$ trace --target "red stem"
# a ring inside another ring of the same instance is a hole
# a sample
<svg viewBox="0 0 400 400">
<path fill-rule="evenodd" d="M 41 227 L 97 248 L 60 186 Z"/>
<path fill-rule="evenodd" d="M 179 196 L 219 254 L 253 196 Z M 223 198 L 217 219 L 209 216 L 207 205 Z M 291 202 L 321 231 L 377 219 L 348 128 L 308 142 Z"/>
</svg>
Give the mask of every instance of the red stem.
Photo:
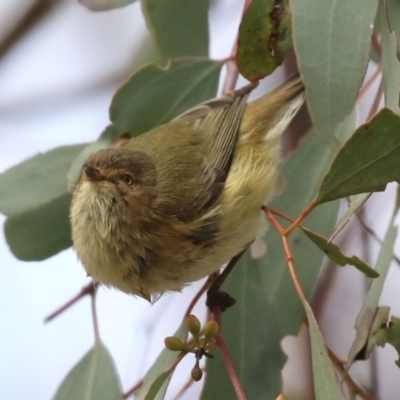
<svg viewBox="0 0 400 400">
<path fill-rule="evenodd" d="M 217 323 L 219 327 L 219 332 L 216 338 L 216 344 L 219 348 L 221 352 L 228 373 L 237 396 L 237 400 L 245 400 L 247 399 L 235 369 L 233 363 L 226 345 L 223 339 L 221 329 L 221 309 L 218 307 L 214 307 L 213 311 L 214 315 L 214 318 Z"/>
<path fill-rule="evenodd" d="M 59 308 L 53 312 L 44 319 L 44 322 L 49 322 L 53 319 L 58 316 L 69 308 L 75 303 L 87 295 L 92 295 L 97 287 L 97 283 L 91 282 L 89 284 L 82 288 L 80 292 L 72 298 Z"/>
</svg>

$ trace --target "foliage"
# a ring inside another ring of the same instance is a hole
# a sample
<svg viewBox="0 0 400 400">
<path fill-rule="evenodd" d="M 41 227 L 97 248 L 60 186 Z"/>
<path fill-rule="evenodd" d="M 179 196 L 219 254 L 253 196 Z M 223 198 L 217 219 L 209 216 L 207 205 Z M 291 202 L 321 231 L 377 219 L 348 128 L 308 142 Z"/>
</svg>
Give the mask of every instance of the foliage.
<svg viewBox="0 0 400 400">
<path fill-rule="evenodd" d="M 366 359 L 376 345 L 383 346 L 388 343 L 400 351 L 400 320 L 378 304 L 392 259 L 397 230 L 393 222 L 399 205 L 394 210 L 376 265 L 370 266 L 358 257 L 345 255 L 332 240 L 367 200 L 372 192 L 383 191 L 389 182 L 400 182 L 400 133 L 399 98 L 400 64 L 398 59 L 400 6 L 396 0 L 351 1 L 285 0 L 255 0 L 245 9 L 238 33 L 238 49 L 225 60 L 209 59 L 208 0 L 189 2 L 178 0 L 141 0 L 142 6 L 158 63 L 150 62 L 127 74 L 125 83 L 117 90 L 110 106 L 110 124 L 95 143 L 58 148 L 25 161 L 0 175 L 0 210 L 7 218 L 4 228 L 6 240 L 15 256 L 22 260 L 43 260 L 71 246 L 68 212 L 72 189 L 78 178 L 83 161 L 90 152 L 113 144 L 127 131 L 134 137 L 172 119 L 189 108 L 216 95 L 223 63 L 236 59 L 239 70 L 248 80 L 255 81 L 270 74 L 294 52 L 306 89 L 308 109 L 314 126 L 289 155 L 283 168 L 286 187 L 266 211 L 273 225 L 265 236 L 269 252 L 256 260 L 247 251 L 222 287 L 237 300 L 237 304 L 216 320 L 223 334 L 215 332 L 216 345 L 209 350 L 214 358 L 208 357 L 202 399 L 231 399 L 242 396 L 235 385 L 239 384 L 249 399 L 274 399 L 282 393 L 281 371 L 287 358 L 280 347 L 282 338 L 298 332 L 303 319 L 307 317 L 311 342 L 315 397 L 321 400 L 347 398 L 336 375 L 343 370 L 325 345 L 315 317 L 307 299 L 311 298 L 326 256 L 340 266 L 353 265 L 372 280 L 362 308 L 355 323 L 357 334 L 349 354 L 347 368 L 357 359 Z M 98 339 L 93 348 L 69 373 L 56 394 L 56 399 L 123 398 L 118 378 L 109 353 Z M 174 338 L 166 342 L 170 349 L 177 343 L 180 354 L 165 349 L 145 375 L 143 383 L 135 393 L 137 399 L 160 399 L 164 397 L 171 376 L 180 359 L 190 353 L 186 344 L 188 328 L 183 322 Z M 362 88 L 368 66 L 378 69 L 370 59 L 371 46 L 375 46 L 374 57 L 381 65 L 385 107 L 379 111 L 379 90 L 368 120 L 355 130 L 355 104 L 370 88 L 369 84 L 379 77 L 379 69 Z M 122 7 L 132 2 L 125 0 L 79 1 L 93 10 Z M 339 199 L 349 200 L 348 209 L 338 221 Z M 188 327 L 198 346 L 201 328 L 194 323 Z M 277 221 L 278 217 L 290 222 L 290 226 L 285 228 Z M 348 390 L 351 396 L 360 389 L 349 384 Z M 196 353 L 197 360 L 205 353 Z M 231 358 L 225 352 L 225 342 Z"/>
</svg>

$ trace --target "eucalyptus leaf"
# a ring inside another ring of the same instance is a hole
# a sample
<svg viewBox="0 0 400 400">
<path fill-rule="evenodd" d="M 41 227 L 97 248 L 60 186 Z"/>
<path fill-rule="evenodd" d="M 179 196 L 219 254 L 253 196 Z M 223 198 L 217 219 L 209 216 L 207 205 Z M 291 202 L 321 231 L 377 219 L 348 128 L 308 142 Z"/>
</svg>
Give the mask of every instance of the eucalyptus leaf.
<svg viewBox="0 0 400 400">
<path fill-rule="evenodd" d="M 364 358 L 364 355 L 360 355 L 360 352 L 366 344 L 371 333 L 371 328 L 377 313 L 378 308 L 378 304 L 389 268 L 393 259 L 393 249 L 397 234 L 397 228 L 393 225 L 394 217 L 397 212 L 397 208 L 396 208 L 389 226 L 379 254 L 375 269 L 380 275 L 379 277 L 373 280 L 364 299 L 362 307 L 358 315 L 355 323 L 356 335 L 349 352 L 347 366 L 349 368 L 355 358 Z"/>
<path fill-rule="evenodd" d="M 62 146 L 42 154 L 40 154 L 28 159 L 0 174 L 0 212 L 8 216 L 18 215 L 19 214 L 53 201 L 67 193 L 67 182 L 66 178 L 72 161 L 87 145 Z"/>
<path fill-rule="evenodd" d="M 26 261 L 40 261 L 48 258 L 67 248 L 72 246 L 70 225 L 69 220 L 69 209 L 72 196 L 68 193 L 65 194 L 39 206 L 30 209 L 19 214 L 8 217 L 4 225 L 4 229 L 7 242 L 12 252 L 18 259 Z"/>
<path fill-rule="evenodd" d="M 122 400 L 123 396 L 120 385 L 119 378 L 116 371 L 114 363 L 108 351 L 102 343 L 98 342 L 72 369 L 61 384 L 53 400 Z"/>
<path fill-rule="evenodd" d="M 335 228 L 328 241 L 329 242 L 333 241 L 333 240 L 337 235 L 347 224 L 350 220 L 353 215 L 358 209 L 364 205 L 366 201 L 371 197 L 371 193 L 363 193 L 356 195 L 345 198 L 348 203 L 348 207 L 345 213 L 341 216 L 336 224 Z"/>
<path fill-rule="evenodd" d="M 356 256 L 347 256 L 341 252 L 340 248 L 336 244 L 328 242 L 328 239 L 304 227 L 300 227 L 302 230 L 310 239 L 315 245 L 323 251 L 325 255 L 333 261 L 340 266 L 352 265 L 367 276 L 371 278 L 375 278 L 379 277 L 379 274 L 367 264 Z"/>
<path fill-rule="evenodd" d="M 167 58 L 172 58 L 188 56 L 208 56 L 209 37 L 208 28 L 208 20 L 209 0 L 198 0 L 189 2 L 186 0 L 141 0 L 142 10 L 151 33 L 162 54 Z"/>
<path fill-rule="evenodd" d="M 77 145 L 58 148 L 31 158 L 18 165 L 11 168 L 0 175 L 0 211 L 8 216 L 4 228 L 6 239 L 11 250 L 16 257 L 22 260 L 28 261 L 45 259 L 67 248 L 72 246 L 69 219 L 69 208 L 71 197 L 67 189 L 67 174 L 73 159 L 84 149 L 86 145 Z"/>
<path fill-rule="evenodd" d="M 274 0 L 253 0 L 245 12 L 239 30 L 239 38 L 237 52 L 237 65 L 240 72 L 244 77 L 251 81 L 256 81 L 272 73 L 283 61 L 285 54 L 292 48 L 291 23 L 292 17 L 288 0 L 283 0 L 278 2 Z"/>
<path fill-rule="evenodd" d="M 309 325 L 309 329 L 311 345 L 314 383 L 315 398 L 319 400 L 346 400 L 336 376 L 335 371 L 329 358 L 326 346 L 314 315 L 311 308 L 307 302 L 303 303 L 306 312 Z"/>
<path fill-rule="evenodd" d="M 79 3 L 92 11 L 102 11 L 109 10 L 111 9 L 124 7 L 132 3 L 137 0 L 78 0 Z"/>
<path fill-rule="evenodd" d="M 301 74 L 307 88 L 308 105 L 314 122 L 319 132 L 331 139 L 338 123 L 342 121 L 351 111 L 354 105 L 368 65 L 372 28 L 378 4 L 377 0 L 366 1 L 360 0 L 333 0 L 329 1 L 313 0 L 290 0 L 293 17 L 293 38 Z"/>
<path fill-rule="evenodd" d="M 267 253 L 263 258 L 255 260 L 246 254 L 229 276 L 222 288 L 235 298 L 237 303 L 222 315 L 222 332 L 247 397 L 253 400 L 275 399 L 282 391 L 282 380 L 281 371 L 287 358 L 281 349 L 281 341 L 285 336 L 297 334 L 304 316 L 304 310 L 293 287 L 288 270 L 280 236 L 271 226 L 265 237 L 267 245 Z M 287 182 L 285 191 L 272 202 L 271 207 L 276 208 L 291 216 L 298 216 L 309 203 L 315 194 L 323 175 L 334 155 L 321 141 L 317 135 L 310 133 L 301 141 L 299 146 L 291 155 L 283 169 L 282 173 Z M 297 230 L 289 236 L 289 242 L 295 258 L 298 271 L 305 293 L 309 296 L 315 284 L 324 255 L 307 239 L 301 231 Z M 219 351 L 214 350 L 214 359 L 206 361 L 207 375 L 201 399 L 230 400 L 236 398 L 231 382 Z M 317 208 L 307 217 L 307 225 L 312 229 L 328 235 L 331 231 L 337 217 L 338 203 L 330 203 Z"/>
<path fill-rule="evenodd" d="M 380 2 L 379 8 L 380 26 L 382 57 L 382 81 L 385 97 L 385 106 L 389 108 L 394 112 L 399 113 L 399 99 L 400 77 L 400 64 L 398 58 L 398 37 L 389 24 L 389 17 L 394 27 L 398 28 L 399 24 L 398 23 L 394 24 L 394 18 L 398 20 L 399 14 L 395 14 L 396 18 L 392 15 L 390 18 L 389 9 L 400 9 L 397 5 L 398 1 L 392 1 Z M 397 35 L 400 34 L 398 31 Z"/>
<path fill-rule="evenodd" d="M 386 343 L 391 344 L 396 350 L 399 356 L 400 357 L 400 318 L 392 317 L 390 322 L 389 322 L 388 326 L 382 325 L 380 326 L 380 330 L 373 336 L 374 344 L 384 347 Z M 400 358 L 396 362 L 396 364 L 400 369 Z"/>
<path fill-rule="evenodd" d="M 161 400 L 163 399 L 173 372 L 171 368 L 179 355 L 180 352 L 171 351 L 166 348 L 165 347 L 147 372 L 143 380 L 143 383 L 139 389 L 135 392 L 135 400 Z M 184 342 L 186 342 L 188 333 L 186 323 L 185 319 L 173 336 L 180 338 Z"/>
<path fill-rule="evenodd" d="M 384 190 L 388 182 L 395 181 L 400 182 L 400 117 L 385 107 L 371 121 L 359 127 L 341 149 L 333 162 L 330 170 L 325 176 L 321 185 L 318 195 L 314 201 L 315 205 L 352 195 Z"/>
<path fill-rule="evenodd" d="M 113 124 L 101 137 L 105 139 L 115 139 L 127 132 L 132 136 L 136 136 L 164 123 L 168 122 L 191 107 L 196 105 L 215 96 L 218 86 L 219 76 L 222 64 L 205 58 L 189 58 L 171 61 L 163 70 L 152 63 L 135 72 L 122 87 L 118 90 L 113 99 L 110 109 L 110 118 Z"/>
</svg>

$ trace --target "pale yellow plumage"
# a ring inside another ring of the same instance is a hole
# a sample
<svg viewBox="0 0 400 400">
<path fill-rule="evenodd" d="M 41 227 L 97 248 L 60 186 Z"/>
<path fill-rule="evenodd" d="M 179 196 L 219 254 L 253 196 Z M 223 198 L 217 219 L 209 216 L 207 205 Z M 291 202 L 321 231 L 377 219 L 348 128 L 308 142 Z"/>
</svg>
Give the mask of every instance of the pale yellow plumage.
<svg viewBox="0 0 400 400">
<path fill-rule="evenodd" d="M 71 222 L 74 246 L 89 275 L 103 284 L 146 298 L 169 291 L 181 290 L 184 285 L 214 272 L 249 245 L 265 229 L 265 217 L 259 209 L 273 193 L 280 159 L 280 136 L 303 101 L 303 88 L 300 80 L 296 77 L 246 106 L 247 97 L 254 84 L 216 100 L 212 100 L 187 112 L 173 121 L 127 142 L 121 148 L 101 151 L 89 157 L 74 195 L 71 207 Z M 129 185 L 127 175 L 134 179 Z"/>
</svg>

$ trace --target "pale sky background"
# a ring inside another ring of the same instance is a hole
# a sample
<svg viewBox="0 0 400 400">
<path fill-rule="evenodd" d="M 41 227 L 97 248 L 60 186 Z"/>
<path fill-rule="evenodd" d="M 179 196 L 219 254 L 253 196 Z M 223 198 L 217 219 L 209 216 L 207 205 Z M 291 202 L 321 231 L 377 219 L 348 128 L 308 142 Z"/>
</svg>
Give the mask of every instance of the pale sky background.
<svg viewBox="0 0 400 400">
<path fill-rule="evenodd" d="M 61 145 L 82 143 L 95 140 L 108 123 L 108 107 L 118 84 L 113 81 L 96 89 L 83 90 L 116 75 L 131 59 L 146 31 L 139 4 L 103 13 L 92 13 L 73 0 L 60 0 L 61 4 L 51 17 L 35 29 L 0 62 L 0 172 L 29 157 Z M 73 251 L 69 249 L 43 262 L 20 262 L 12 255 L 1 231 L 0 250 L 0 265 L 2 276 L 0 283 L 0 399 L 50 399 L 69 370 L 94 345 L 89 298 L 81 301 L 51 323 L 43 324 L 43 318 L 78 292 L 88 281 Z M 152 307 L 146 302 L 112 290 L 99 289 L 97 300 L 101 338 L 113 356 L 125 390 L 129 389 L 143 374 L 163 347 L 163 338 L 173 334 L 190 300 L 202 283 L 195 283 L 182 294 L 164 296 Z M 362 295 L 362 282 L 357 284 L 358 272 L 348 267 L 339 271 L 329 295 L 331 299 L 321 318 L 323 331 L 329 344 L 334 348 L 347 350 L 348 341 L 352 339 L 352 324 L 360 306 L 359 301 Z M 217 1 L 210 16 L 211 30 L 211 57 L 222 58 L 229 55 L 241 11 L 243 0 Z M 378 352 L 378 368 L 382 368 L 380 377 L 383 400 L 396 398 L 400 389 L 399 369 L 393 364 L 397 354 L 390 346 Z M 0 36 L 4 34 L 14 19 L 29 2 L 28 0 L 2 0 L 0 4 Z M 392 184 L 388 193 L 375 195 L 368 216 L 382 220 L 381 238 L 389 213 L 395 188 Z M 391 304 L 393 314 L 400 316 L 399 267 L 392 269 L 381 304 Z M 193 359 L 188 359 L 180 368 L 181 374 L 172 381 L 168 398 L 172 398 L 187 379 L 187 372 L 193 365 Z M 296 357 L 298 365 L 293 375 L 302 381 L 305 361 L 300 356 Z M 195 384 L 185 398 L 194 399 L 202 384 Z M 291 338 L 285 344 L 296 343 L 301 352 L 307 340 L 296 342 Z M 369 375 L 357 367 L 363 375 L 363 381 L 368 385 Z M 204 307 L 198 307 L 195 314 L 200 317 L 204 315 Z M 337 321 L 348 324 L 344 329 Z M 271 80 L 279 79 L 279 71 Z M 372 259 L 375 250 L 371 245 Z M 6 219 L 0 215 L 0 223 Z M 340 339 L 344 331 L 346 338 Z"/>
</svg>

